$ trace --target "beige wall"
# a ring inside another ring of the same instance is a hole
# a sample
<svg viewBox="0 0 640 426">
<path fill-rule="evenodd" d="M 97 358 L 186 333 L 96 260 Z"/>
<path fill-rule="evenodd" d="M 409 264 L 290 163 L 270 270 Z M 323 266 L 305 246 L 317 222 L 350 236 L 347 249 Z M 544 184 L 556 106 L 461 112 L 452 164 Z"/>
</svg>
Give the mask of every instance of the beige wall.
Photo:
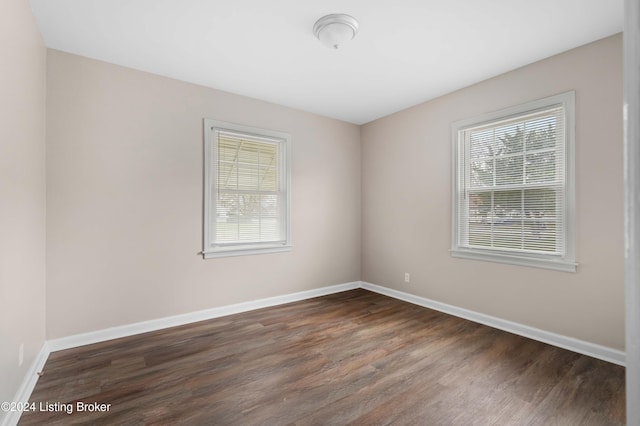
<svg viewBox="0 0 640 426">
<path fill-rule="evenodd" d="M 26 0 L 9 0 L 2 3 L 0 18 L 0 401 L 11 401 L 31 364 L 44 343 L 45 331 L 45 115 L 46 50 Z M 19 366 L 19 347 L 24 344 L 23 364 Z M 0 423 L 4 413 L 0 412 Z"/>
<path fill-rule="evenodd" d="M 48 339 L 361 279 L 527 325 L 620 349 L 624 348 L 623 297 L 622 154 L 622 56 L 620 35 L 553 57 L 360 127 L 267 103 L 51 50 L 45 60 L 45 50 L 26 2 L 11 0 L 0 17 L 0 55 L 7 64 L 1 74 L 0 125 L 0 295 L 0 397 L 10 399 L 45 338 L 45 214 L 46 218 L 46 335 Z M 577 91 L 577 255 L 580 266 L 575 274 L 450 258 L 450 122 L 568 90 Z M 200 258 L 202 226 L 202 119 L 206 117 L 288 132 L 293 135 L 293 252 L 204 260 Z M 18 369 L 18 347 L 25 343 L 25 363 Z M 404 271 L 412 273 L 411 285 L 403 284 Z M 46 209 L 45 204 L 45 104 L 46 108 Z"/>
<path fill-rule="evenodd" d="M 360 130 L 358 126 L 57 51 L 48 51 L 47 92 L 47 256 L 47 335 L 49 339 L 152 319 L 358 280 L 360 276 Z M 293 252 L 203 260 L 197 253 L 202 250 L 203 146 L 202 122 L 205 117 L 291 133 L 292 137 L 292 226 Z"/>
<path fill-rule="evenodd" d="M 623 236 L 622 36 L 617 35 L 533 64 L 362 126 L 362 280 L 523 324 L 618 349 L 624 349 Z M 451 220 L 451 144 L 450 127 L 452 122 L 569 90 L 576 90 L 576 176 L 577 227 L 576 248 L 579 265 L 577 274 L 453 258 L 449 255 Z M 411 285 L 403 282 L 405 271 L 411 273 Z"/>
</svg>

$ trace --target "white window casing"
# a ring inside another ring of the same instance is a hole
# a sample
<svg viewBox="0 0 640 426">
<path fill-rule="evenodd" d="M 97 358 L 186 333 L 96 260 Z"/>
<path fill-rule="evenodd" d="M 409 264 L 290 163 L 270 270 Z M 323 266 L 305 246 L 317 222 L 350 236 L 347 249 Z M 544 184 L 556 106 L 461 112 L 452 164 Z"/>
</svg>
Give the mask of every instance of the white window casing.
<svg viewBox="0 0 640 426">
<path fill-rule="evenodd" d="M 268 253 L 291 250 L 290 223 L 290 171 L 291 139 L 290 134 L 208 119 L 204 119 L 205 154 L 204 159 L 204 226 L 203 257 L 207 258 Z"/>
<path fill-rule="evenodd" d="M 458 257 L 575 272 L 575 180 L 574 176 L 575 150 L 575 93 L 571 91 L 469 119 L 458 121 L 452 124 L 453 167 L 452 204 L 452 256 Z"/>
</svg>

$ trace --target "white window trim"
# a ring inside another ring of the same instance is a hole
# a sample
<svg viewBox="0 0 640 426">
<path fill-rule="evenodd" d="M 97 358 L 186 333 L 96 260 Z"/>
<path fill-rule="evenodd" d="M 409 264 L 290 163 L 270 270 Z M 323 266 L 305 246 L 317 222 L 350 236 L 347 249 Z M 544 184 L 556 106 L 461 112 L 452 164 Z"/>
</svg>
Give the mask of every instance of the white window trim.
<svg viewBox="0 0 640 426">
<path fill-rule="evenodd" d="M 205 118 L 203 127 L 204 133 L 204 177 L 203 246 L 202 254 L 204 259 L 233 256 L 251 255 L 283 252 L 292 250 L 290 226 L 291 216 L 291 136 L 283 132 L 263 129 Z M 285 237 L 283 242 L 273 243 L 243 244 L 215 245 L 214 240 L 211 236 L 213 231 L 210 221 L 212 212 L 215 212 L 215 202 L 210 195 L 215 188 L 215 177 L 213 164 L 215 160 L 212 147 L 215 143 L 214 138 L 217 130 L 236 132 L 251 135 L 261 138 L 270 138 L 282 141 L 284 148 L 284 163 L 283 167 L 286 190 L 286 205 L 284 209 Z"/>
<path fill-rule="evenodd" d="M 575 260 L 575 91 L 567 92 L 468 119 L 457 121 L 452 124 L 452 233 L 451 238 L 452 244 L 450 252 L 453 257 L 502 263 L 570 272 L 576 272 L 577 264 Z M 562 105 L 565 112 L 565 159 L 566 163 L 565 174 L 565 235 L 566 243 L 564 257 L 530 253 L 516 253 L 487 248 L 487 249 L 460 247 L 459 240 L 458 218 L 459 214 L 458 191 L 459 186 L 458 159 L 462 143 L 459 139 L 460 131 L 486 123 L 510 118 L 537 110 L 548 108 L 556 105 Z"/>
</svg>

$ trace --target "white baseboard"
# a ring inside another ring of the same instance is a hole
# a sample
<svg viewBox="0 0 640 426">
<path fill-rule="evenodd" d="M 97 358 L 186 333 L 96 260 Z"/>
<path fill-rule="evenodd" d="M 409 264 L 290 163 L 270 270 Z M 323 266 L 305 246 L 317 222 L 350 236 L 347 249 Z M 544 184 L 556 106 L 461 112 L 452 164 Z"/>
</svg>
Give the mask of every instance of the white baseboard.
<svg viewBox="0 0 640 426">
<path fill-rule="evenodd" d="M 536 340 L 623 366 L 626 361 L 625 353 L 622 351 L 543 330 L 447 304 L 366 282 L 352 282 L 342 284 L 236 304 L 121 326 L 51 340 L 46 343 L 48 353 L 133 335 L 249 311 L 312 298 L 354 289 L 361 288 L 421 306 L 425 307 Z"/>
<path fill-rule="evenodd" d="M 42 371 L 50 353 L 53 352 L 138 334 L 220 317 L 317 297 L 360 288 L 452 315 L 569 350 L 623 366 L 625 366 L 625 352 L 546 331 L 418 296 L 366 282 L 358 281 L 247 302 L 121 326 L 46 341 L 31 365 L 14 399 L 15 403 L 28 401 L 39 377 L 37 373 Z M 9 412 L 1 422 L 0 426 L 14 426 L 19 422 L 20 412 Z"/>
<path fill-rule="evenodd" d="M 199 311 L 131 324 L 79 334 L 47 341 L 50 352 L 73 348 L 114 339 L 196 322 L 249 311 L 317 297 L 349 290 L 360 288 L 360 282 L 352 282 L 343 284 L 325 287 L 279 296 L 272 297 Z"/>
<path fill-rule="evenodd" d="M 39 377 L 37 373 L 42 371 L 50 353 L 114 339 L 191 323 L 254 310 L 303 300 L 355 289 L 360 287 L 360 282 L 352 282 L 284 295 L 194 312 L 95 331 L 46 341 L 27 373 L 13 401 L 18 402 L 28 402 Z M 4 419 L 0 419 L 0 426 L 15 426 L 19 422 L 21 412 L 8 412 Z"/>
<path fill-rule="evenodd" d="M 47 360 L 50 353 L 47 343 L 45 342 L 28 369 L 26 374 L 12 401 L 17 403 L 24 402 L 28 402 L 37 382 L 39 377 L 38 373 L 41 372 Z M 17 425 L 21 415 L 21 411 L 10 411 L 5 413 L 5 416 L 0 423 L 3 426 L 13 426 Z"/>
<path fill-rule="evenodd" d="M 361 288 L 411 303 L 472 321 L 515 334 L 529 338 L 578 353 L 623 366 L 627 363 L 625 352 L 562 335 L 535 328 L 473 311 L 388 288 L 365 282 L 361 282 Z"/>
<path fill-rule="evenodd" d="M 462 308 L 392 289 L 365 282 L 353 282 L 337 285 L 231 305 L 116 327 L 51 340 L 47 342 L 47 349 L 52 352 L 133 335 L 249 311 L 336 293 L 357 288 L 361 288 L 482 324 L 596 358 L 624 366 L 626 361 L 625 353 L 622 351 L 580 340 Z"/>
</svg>

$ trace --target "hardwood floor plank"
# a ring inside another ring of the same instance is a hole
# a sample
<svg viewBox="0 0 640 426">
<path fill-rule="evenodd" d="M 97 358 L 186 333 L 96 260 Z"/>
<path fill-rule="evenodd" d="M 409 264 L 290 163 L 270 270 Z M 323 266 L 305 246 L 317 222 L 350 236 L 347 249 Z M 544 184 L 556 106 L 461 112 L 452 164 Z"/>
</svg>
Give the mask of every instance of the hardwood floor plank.
<svg viewBox="0 0 640 426">
<path fill-rule="evenodd" d="M 69 404 L 75 408 L 76 402 L 111 404 L 108 412 L 30 412 L 23 415 L 19 425 L 68 425 L 72 424 L 113 425 L 370 425 L 374 424 L 423 425 L 515 425 L 580 424 L 615 425 L 624 423 L 624 368 L 361 289 L 350 291 L 62 351 L 51 354 L 31 397 L 31 402 Z"/>
</svg>

